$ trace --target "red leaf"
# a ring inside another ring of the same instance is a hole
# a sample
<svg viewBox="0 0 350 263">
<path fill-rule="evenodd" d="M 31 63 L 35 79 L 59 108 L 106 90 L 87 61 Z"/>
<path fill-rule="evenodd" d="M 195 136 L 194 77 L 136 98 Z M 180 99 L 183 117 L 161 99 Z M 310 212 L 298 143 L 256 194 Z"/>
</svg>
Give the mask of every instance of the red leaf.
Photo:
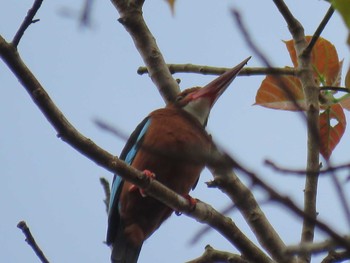
<svg viewBox="0 0 350 263">
<path fill-rule="evenodd" d="M 349 89 L 350 89 L 350 68 L 349 68 L 346 75 L 345 80 L 345 87 Z"/>
<path fill-rule="evenodd" d="M 320 37 L 313 48 L 311 54 L 311 63 L 314 69 L 315 73 L 315 78 L 318 83 L 323 83 L 328 86 L 335 86 L 339 85 L 339 79 L 341 68 L 339 61 L 337 52 L 333 44 L 324 38 Z M 294 67 L 298 66 L 297 58 L 293 40 L 285 41 L 288 50 L 293 63 Z M 312 36 L 306 36 L 306 41 L 310 42 Z"/>
<path fill-rule="evenodd" d="M 350 111 L 350 97 L 346 97 L 342 99 L 339 101 L 339 102 L 343 108 L 349 111 Z"/>
<path fill-rule="evenodd" d="M 284 90 L 288 89 L 302 110 L 305 110 L 305 102 L 304 95 L 302 89 L 301 84 L 298 78 L 291 76 L 283 76 L 279 77 L 271 75 L 267 75 L 258 90 L 256 97 L 255 105 L 263 106 L 268 108 L 286 110 L 295 111 L 299 110 L 288 95 Z"/>
<path fill-rule="evenodd" d="M 320 152 L 324 158 L 328 160 L 336 146 L 339 142 L 344 133 L 346 126 L 346 119 L 344 114 L 343 109 L 340 104 L 337 103 L 330 106 L 330 107 L 320 114 L 320 120 L 319 118 L 320 128 Z M 330 120 L 334 120 L 338 123 L 332 124 Z"/>
</svg>

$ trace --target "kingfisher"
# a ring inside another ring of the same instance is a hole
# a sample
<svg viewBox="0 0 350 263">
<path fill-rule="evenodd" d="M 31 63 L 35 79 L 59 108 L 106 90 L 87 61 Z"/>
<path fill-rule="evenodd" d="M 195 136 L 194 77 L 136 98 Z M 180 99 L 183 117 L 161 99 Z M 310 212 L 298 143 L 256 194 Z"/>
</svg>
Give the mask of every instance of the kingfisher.
<svg viewBox="0 0 350 263">
<path fill-rule="evenodd" d="M 139 124 L 129 138 L 119 157 L 127 163 L 142 172 L 146 175 L 157 180 L 169 188 L 188 199 L 191 205 L 195 206 L 195 200 L 188 195 L 190 190 L 196 186 L 201 172 L 206 164 L 203 156 L 209 155 L 212 143 L 211 137 L 205 130 L 210 111 L 217 100 L 235 78 L 250 58 L 250 57 L 233 68 L 227 71 L 202 88 L 198 87 L 187 89 L 180 93 L 173 102 L 168 103 L 166 107 L 153 111 Z M 159 201 L 147 195 L 130 182 L 123 180 L 120 176 L 115 175 L 112 184 L 108 216 L 108 226 L 106 243 L 112 246 L 111 263 L 136 263 L 138 259 L 143 242 L 172 214 L 173 210 Z"/>
</svg>

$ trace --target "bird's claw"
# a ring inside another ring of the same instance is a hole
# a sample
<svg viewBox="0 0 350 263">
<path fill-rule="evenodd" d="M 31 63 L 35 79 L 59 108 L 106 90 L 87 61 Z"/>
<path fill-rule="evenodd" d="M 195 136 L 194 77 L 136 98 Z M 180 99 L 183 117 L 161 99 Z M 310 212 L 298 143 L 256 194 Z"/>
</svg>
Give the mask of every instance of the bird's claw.
<svg viewBox="0 0 350 263">
<path fill-rule="evenodd" d="M 194 211 L 196 207 L 197 202 L 198 204 L 198 199 L 193 198 L 188 194 L 184 195 L 183 197 L 188 200 L 190 207 L 189 211 Z M 178 217 L 179 216 L 183 213 L 179 211 L 175 211 L 175 213 Z"/>
<path fill-rule="evenodd" d="M 146 197 L 147 196 L 144 190 L 140 188 L 133 184 L 132 184 L 129 189 L 129 192 L 139 191 L 142 197 Z M 149 180 L 152 180 L 156 178 L 155 174 L 152 172 L 148 170 L 144 170 L 143 173 Z"/>
</svg>

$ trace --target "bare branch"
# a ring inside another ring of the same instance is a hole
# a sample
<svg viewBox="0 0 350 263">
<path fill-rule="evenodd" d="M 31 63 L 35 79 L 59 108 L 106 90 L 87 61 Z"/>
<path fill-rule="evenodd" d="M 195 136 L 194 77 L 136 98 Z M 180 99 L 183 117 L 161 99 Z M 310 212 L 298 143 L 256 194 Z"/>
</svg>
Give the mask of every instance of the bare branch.
<svg viewBox="0 0 350 263">
<path fill-rule="evenodd" d="M 289 254 L 306 254 L 304 253 L 310 254 L 323 253 L 321 252 L 331 251 L 339 248 L 339 244 L 333 240 L 329 239 L 322 242 L 314 243 L 310 242 L 302 243 L 297 245 L 291 246 L 286 247 L 285 253 Z M 350 241 L 349 237 L 343 237 L 349 241 L 350 243 Z"/>
<path fill-rule="evenodd" d="M 284 2 L 283 0 L 273 0 L 273 1 L 281 14 L 284 18 L 288 26 L 288 28 L 293 37 L 294 40 L 298 39 L 304 34 L 302 25 L 300 23 L 292 14 L 287 6 Z"/>
<path fill-rule="evenodd" d="M 250 263 L 246 259 L 242 258 L 242 256 L 223 251 L 216 250 L 208 244 L 205 248 L 205 251 L 202 256 L 201 256 L 185 263 L 211 263 L 220 262 L 225 263 L 223 262 L 234 263 Z"/>
<path fill-rule="evenodd" d="M 280 167 L 270 160 L 265 160 L 265 164 L 275 170 L 282 173 L 288 173 L 300 175 L 304 175 L 308 172 L 305 170 L 301 169 L 299 170 L 295 169 L 291 169 Z M 315 173 L 324 174 L 337 171 L 337 170 L 348 169 L 350 168 L 350 163 L 348 163 L 344 164 L 335 166 L 327 166 L 327 168 L 319 171 L 320 172 L 314 171 L 309 171 L 309 173 Z M 321 165 L 320 168 L 322 168 Z"/>
<path fill-rule="evenodd" d="M 345 87 L 341 87 L 329 86 L 324 86 L 320 87 L 320 90 L 329 90 L 343 92 L 350 93 L 350 89 Z"/>
<path fill-rule="evenodd" d="M 318 181 L 318 175 L 314 173 L 319 167 L 320 138 L 319 135 L 319 90 L 315 82 L 310 57 L 310 53 L 302 53 L 307 47 L 307 43 L 305 38 L 304 29 L 301 24 L 292 14 L 285 4 L 283 0 L 274 0 L 275 4 L 286 21 L 290 32 L 293 38 L 297 57 L 300 81 L 301 81 L 307 104 L 307 130 L 308 134 L 307 153 L 307 174 L 305 183 L 304 198 L 304 210 L 306 214 L 315 219 L 317 215 L 316 208 L 317 187 Z M 313 242 L 315 225 L 313 220 L 309 220 L 308 218 L 304 218 L 301 240 L 303 242 Z M 310 262 L 310 255 L 304 254 L 301 259 L 306 262 Z"/>
<path fill-rule="evenodd" d="M 155 180 L 151 180 L 141 172 L 123 162 L 98 146 L 94 142 L 80 134 L 68 121 L 52 101 L 41 85 L 31 72 L 22 61 L 14 47 L 7 43 L 0 35 L 0 55 L 2 58 L 29 93 L 33 100 L 59 134 L 59 137 L 85 156 L 92 160 L 97 164 L 131 182 L 140 188 L 144 189 L 146 194 L 153 197 L 167 205 L 176 211 L 181 212 L 203 223 L 207 223 L 219 232 L 238 248 L 244 256 L 255 262 L 272 262 L 269 258 L 240 231 L 230 218 L 224 216 L 208 205 L 199 201 L 196 206 L 195 211 L 186 199 Z"/>
<path fill-rule="evenodd" d="M 316 217 L 305 212 L 300 208 L 287 196 L 281 194 L 261 179 L 253 172 L 243 166 L 237 162 L 228 155 L 224 153 L 218 153 L 228 164 L 223 167 L 228 167 L 228 165 L 240 171 L 251 179 L 252 183 L 260 187 L 266 191 L 269 195 L 272 200 L 277 202 L 283 205 L 289 209 L 298 216 L 310 222 L 315 225 L 321 230 L 327 234 L 332 238 L 340 245 L 344 248 L 350 251 L 350 243 L 347 239 L 340 235 L 327 224 L 321 221 L 316 219 Z M 223 178 L 231 176 L 230 171 L 226 170 L 219 170 L 218 174 Z M 223 188 L 226 187 L 228 186 L 223 185 Z M 220 157 L 215 157 L 216 160 Z"/>
<path fill-rule="evenodd" d="M 196 73 L 206 75 L 220 75 L 229 70 L 229 68 L 223 67 L 216 67 L 200 65 L 190 64 L 166 64 L 172 74 L 177 73 Z M 286 75 L 297 76 L 296 69 L 287 67 L 285 68 L 274 68 L 244 67 L 237 76 L 265 75 Z M 139 67 L 137 73 L 141 75 L 148 73 L 147 67 Z"/>
<path fill-rule="evenodd" d="M 344 192 L 341 184 L 339 180 L 334 172 L 339 169 L 349 168 L 350 164 L 342 165 L 334 167 L 331 166 L 329 161 L 327 161 L 327 169 L 319 171 L 308 171 L 309 174 L 315 174 L 313 175 L 321 174 L 330 173 L 331 178 L 336 190 L 337 195 L 338 194 L 342 207 L 343 205 L 344 212 L 346 216 L 346 220 L 350 225 L 350 212 L 349 205 Z M 306 170 L 293 170 L 279 167 L 275 164 L 269 160 L 265 160 L 265 164 L 273 168 L 274 170 L 285 173 L 291 173 L 305 176 L 307 172 Z"/>
<path fill-rule="evenodd" d="M 166 103 L 173 101 L 180 90 L 177 83 L 172 76 L 157 45 L 155 40 L 144 20 L 142 14 L 142 7 L 143 1 L 112 0 L 112 2 L 117 9 L 120 15 L 119 21 L 130 34 L 144 62 L 148 69 L 150 76 Z"/>
<path fill-rule="evenodd" d="M 345 261 L 350 259 L 350 256 L 348 251 L 339 252 L 331 251 L 330 251 L 328 255 L 323 259 L 321 263 L 337 263 Z"/>
<path fill-rule="evenodd" d="M 35 0 L 31 9 L 29 11 L 28 9 L 27 15 L 21 25 L 14 37 L 12 41 L 13 46 L 16 47 L 17 47 L 26 29 L 33 23 L 35 23 L 39 21 L 39 19 L 37 20 L 33 20 L 34 17 L 41 6 L 43 0 Z"/>
<path fill-rule="evenodd" d="M 31 246 L 33 250 L 40 260 L 41 262 L 45 263 L 49 263 L 49 262 L 43 252 L 37 244 L 33 236 L 32 235 L 30 230 L 25 221 L 20 221 L 17 225 L 18 228 L 21 229 L 26 238 L 26 242 Z"/>
<path fill-rule="evenodd" d="M 80 24 L 83 26 L 87 27 L 91 26 L 91 16 L 92 8 L 94 0 L 85 0 L 83 8 L 81 11 L 80 20 Z"/>
<path fill-rule="evenodd" d="M 203 205 L 205 204 L 199 201 L 193 215 L 187 213 L 190 217 L 194 217 L 200 222 L 204 223 L 205 222 L 211 226 L 219 232 L 223 236 L 228 240 L 241 252 L 244 257 L 253 262 L 272 262 L 272 260 L 268 257 L 251 241 L 241 232 L 237 226 L 233 223 L 231 218 L 223 216 L 221 213 L 214 210 L 210 207 L 205 209 L 207 212 L 207 218 L 203 217 L 202 219 L 206 221 L 201 221 L 201 217 L 194 214 L 198 214 L 196 211 L 200 209 L 199 205 Z"/>
<path fill-rule="evenodd" d="M 331 172 L 331 178 L 337 194 L 340 200 L 340 203 L 343 208 L 346 217 L 346 221 L 350 226 L 350 211 L 349 204 L 347 200 L 342 186 L 337 176 L 334 172 Z"/>
<path fill-rule="evenodd" d="M 285 245 L 281 238 L 269 222 L 264 213 L 260 208 L 251 191 L 243 184 L 232 170 L 222 171 L 219 166 L 218 169 L 212 169 L 214 180 L 207 185 L 210 187 L 217 187 L 229 196 L 242 214 L 257 238 L 260 244 L 271 256 L 276 262 L 291 262 L 292 260 L 288 259 L 283 252 L 285 249 Z"/>
<path fill-rule="evenodd" d="M 332 5 L 331 5 L 327 12 L 325 16 L 318 27 L 313 35 L 313 36 L 307 47 L 304 50 L 302 56 L 308 56 L 311 52 L 313 48 L 321 34 L 323 30 L 329 21 L 332 16 L 334 12 Z"/>
<path fill-rule="evenodd" d="M 278 172 L 284 173 L 288 173 L 293 174 L 305 176 L 307 172 L 305 169 L 298 170 L 285 168 L 278 166 L 270 160 L 265 160 L 265 164 L 273 169 Z M 319 171 L 319 169 L 315 171 L 307 171 L 311 174 L 315 174 L 316 175 L 320 173 L 328 173 L 331 171 L 327 169 L 328 170 Z"/>
</svg>

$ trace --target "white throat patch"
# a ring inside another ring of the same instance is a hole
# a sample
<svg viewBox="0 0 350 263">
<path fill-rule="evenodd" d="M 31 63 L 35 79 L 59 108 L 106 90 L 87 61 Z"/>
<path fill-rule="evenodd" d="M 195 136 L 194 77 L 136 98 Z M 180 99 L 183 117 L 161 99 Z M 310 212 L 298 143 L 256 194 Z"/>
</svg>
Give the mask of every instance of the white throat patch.
<svg viewBox="0 0 350 263">
<path fill-rule="evenodd" d="M 189 113 L 193 116 L 204 126 L 206 122 L 209 115 L 211 106 L 210 103 L 209 99 L 205 98 L 202 98 L 191 101 L 186 105 L 183 108 L 185 111 Z"/>
</svg>

